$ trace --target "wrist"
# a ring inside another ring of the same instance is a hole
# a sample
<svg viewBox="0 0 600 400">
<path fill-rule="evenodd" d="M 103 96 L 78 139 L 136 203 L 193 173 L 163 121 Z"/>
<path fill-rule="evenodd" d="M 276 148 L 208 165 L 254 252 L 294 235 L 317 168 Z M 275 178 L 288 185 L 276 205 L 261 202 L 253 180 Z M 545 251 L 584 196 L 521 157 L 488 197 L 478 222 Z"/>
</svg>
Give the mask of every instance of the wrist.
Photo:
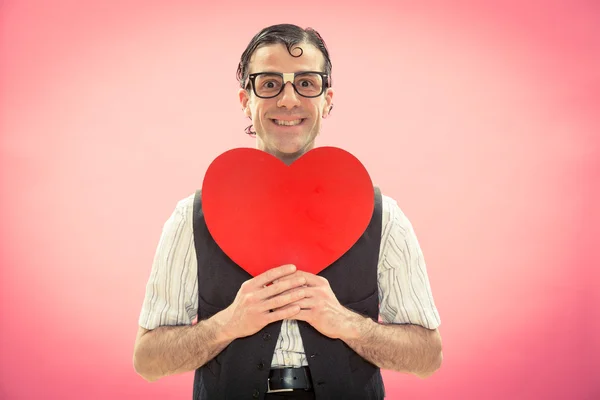
<svg viewBox="0 0 600 400">
<path fill-rule="evenodd" d="M 345 341 L 354 341 L 359 340 L 366 337 L 369 333 L 374 327 L 375 322 L 368 318 L 354 312 L 348 309 L 348 314 L 347 321 L 346 325 L 347 327 L 341 335 L 343 336 L 339 338 Z"/>
<path fill-rule="evenodd" d="M 228 309 L 225 309 L 215 314 L 210 318 L 206 321 L 213 325 L 213 329 L 215 340 L 219 342 L 225 343 L 233 341 L 236 338 L 230 328 L 230 318 L 228 313 Z"/>
</svg>

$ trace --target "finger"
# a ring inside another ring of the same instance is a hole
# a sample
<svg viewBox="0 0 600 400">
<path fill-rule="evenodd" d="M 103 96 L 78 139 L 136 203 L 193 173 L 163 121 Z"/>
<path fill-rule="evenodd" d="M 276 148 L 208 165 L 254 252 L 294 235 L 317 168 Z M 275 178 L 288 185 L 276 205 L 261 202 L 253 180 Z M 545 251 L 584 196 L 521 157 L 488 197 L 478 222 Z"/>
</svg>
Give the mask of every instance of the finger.
<svg viewBox="0 0 600 400">
<path fill-rule="evenodd" d="M 290 293 L 294 293 L 294 292 L 302 290 L 303 298 L 322 298 L 322 292 L 318 289 L 305 286 L 298 286 L 300 287 L 293 288 L 286 292 L 283 292 L 282 295 L 284 295 Z"/>
<path fill-rule="evenodd" d="M 270 283 L 276 280 L 293 273 L 296 271 L 296 266 L 289 264 L 274 268 L 273 268 L 257 276 L 252 279 L 252 286 L 257 288 L 261 288 Z"/>
<path fill-rule="evenodd" d="M 292 303 L 285 306 L 279 308 L 275 310 L 271 310 L 268 312 L 272 313 L 284 310 L 287 310 L 291 308 L 297 308 L 298 311 L 300 311 L 299 306 L 298 306 L 294 303 Z"/>
<path fill-rule="evenodd" d="M 306 279 L 307 285 L 307 286 L 311 287 L 315 287 L 327 285 L 328 283 L 327 279 L 321 276 L 305 272 L 304 272 L 302 276 Z"/>
<path fill-rule="evenodd" d="M 322 286 L 329 283 L 324 277 L 313 274 L 305 271 L 297 270 L 292 276 L 301 276 L 305 278 L 307 283 L 305 284 L 308 286 L 314 287 L 318 286 Z M 286 276 L 279 279 L 276 281 L 279 282 L 284 281 L 288 279 L 293 279 L 291 274 L 290 276 Z"/>
<path fill-rule="evenodd" d="M 259 310 L 262 311 L 271 310 L 275 310 L 297 301 L 305 297 L 305 292 L 304 288 L 296 288 L 298 289 L 291 290 L 286 293 L 275 296 L 263 302 L 260 306 Z"/>
<path fill-rule="evenodd" d="M 309 310 L 300 310 L 291 317 L 291 319 L 304 321 L 309 322 L 311 319 L 311 311 Z"/>
<path fill-rule="evenodd" d="M 273 284 L 275 284 L 281 282 L 288 281 L 286 280 L 294 279 L 300 276 L 303 276 L 304 272 L 299 270 L 296 270 L 295 272 L 291 274 L 275 280 L 274 279 Z"/>
<path fill-rule="evenodd" d="M 317 301 L 313 298 L 308 298 L 304 298 L 296 301 L 290 304 L 291 305 L 297 305 L 303 310 L 308 310 L 313 309 L 317 305 Z"/>
<path fill-rule="evenodd" d="M 266 314 L 267 319 L 269 322 L 273 322 L 285 319 L 290 319 L 297 315 L 301 308 L 296 305 L 291 304 L 291 305 L 286 306 L 272 312 Z"/>
<path fill-rule="evenodd" d="M 261 300 L 265 300 L 283 293 L 305 285 L 306 281 L 304 277 L 295 277 L 297 278 L 280 281 L 277 283 L 264 288 L 257 293 L 257 297 Z"/>
</svg>

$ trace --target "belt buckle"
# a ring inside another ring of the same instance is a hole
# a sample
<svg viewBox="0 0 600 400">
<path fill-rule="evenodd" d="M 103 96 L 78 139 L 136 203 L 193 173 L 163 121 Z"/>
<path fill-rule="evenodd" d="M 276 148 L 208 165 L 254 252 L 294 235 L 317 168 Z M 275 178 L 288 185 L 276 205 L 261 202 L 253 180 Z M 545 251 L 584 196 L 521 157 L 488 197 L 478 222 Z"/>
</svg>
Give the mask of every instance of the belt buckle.
<svg viewBox="0 0 600 400">
<path fill-rule="evenodd" d="M 285 389 L 271 389 L 270 386 L 270 378 L 268 378 L 268 389 L 267 393 L 272 393 L 287 392 L 294 391 L 294 389 L 293 388 Z"/>
</svg>

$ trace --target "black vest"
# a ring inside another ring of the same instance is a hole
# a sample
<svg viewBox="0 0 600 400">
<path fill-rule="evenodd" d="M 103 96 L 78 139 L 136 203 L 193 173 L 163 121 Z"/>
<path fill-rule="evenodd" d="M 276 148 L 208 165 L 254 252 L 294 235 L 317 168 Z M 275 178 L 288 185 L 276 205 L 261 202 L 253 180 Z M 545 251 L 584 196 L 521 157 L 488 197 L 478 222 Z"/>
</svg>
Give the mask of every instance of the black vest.
<svg viewBox="0 0 600 400">
<path fill-rule="evenodd" d="M 214 358 L 195 371 L 193 400 L 207 399 L 212 400 L 264 399 L 270 367 L 281 325 L 281 321 L 267 325 L 255 335 L 235 340 Z M 384 399 L 384 385 L 379 368 L 362 358 L 341 340 L 327 338 L 305 321 L 297 321 L 312 377 L 317 400 Z M 326 278 L 340 303 L 345 307 L 376 321 L 378 317 L 378 300 L 377 267 L 380 247 L 382 224 L 382 202 L 380 190 L 375 187 L 375 206 L 370 224 L 354 246 L 335 262 L 318 274 Z M 208 231 L 202 210 L 201 192 L 197 191 L 194 201 L 193 220 L 195 246 L 198 264 L 198 321 L 204 320 L 229 306 L 233 301 L 242 283 L 252 277 L 222 252 Z"/>
</svg>

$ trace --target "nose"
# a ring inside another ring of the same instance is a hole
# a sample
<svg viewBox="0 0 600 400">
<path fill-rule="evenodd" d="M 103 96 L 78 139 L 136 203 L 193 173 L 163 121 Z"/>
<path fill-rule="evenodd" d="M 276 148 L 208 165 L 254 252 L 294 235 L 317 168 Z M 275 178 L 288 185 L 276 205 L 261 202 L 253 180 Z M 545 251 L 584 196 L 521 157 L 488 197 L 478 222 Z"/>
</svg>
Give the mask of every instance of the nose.
<svg viewBox="0 0 600 400">
<path fill-rule="evenodd" d="M 300 100 L 298 96 L 293 87 L 291 82 L 286 82 L 283 89 L 277 104 L 280 107 L 284 107 L 290 109 L 300 104 Z"/>
</svg>

